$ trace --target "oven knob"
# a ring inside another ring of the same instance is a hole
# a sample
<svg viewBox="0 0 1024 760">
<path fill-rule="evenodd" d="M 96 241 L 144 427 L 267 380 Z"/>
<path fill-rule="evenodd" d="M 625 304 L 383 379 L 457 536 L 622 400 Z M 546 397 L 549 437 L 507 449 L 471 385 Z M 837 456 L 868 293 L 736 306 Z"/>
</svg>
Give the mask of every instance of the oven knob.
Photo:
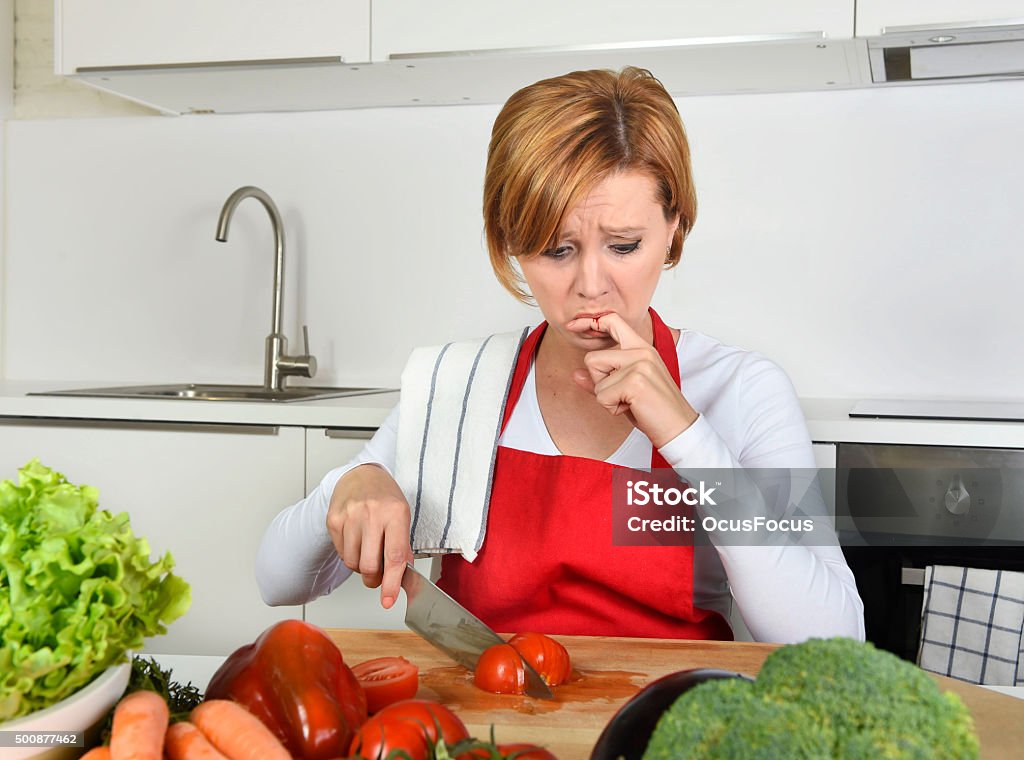
<svg viewBox="0 0 1024 760">
<path fill-rule="evenodd" d="M 971 498 L 966 488 L 960 475 L 956 475 L 951 482 L 946 492 L 944 499 L 945 506 L 948 512 L 955 515 L 964 515 L 970 510 L 971 502 Z"/>
</svg>

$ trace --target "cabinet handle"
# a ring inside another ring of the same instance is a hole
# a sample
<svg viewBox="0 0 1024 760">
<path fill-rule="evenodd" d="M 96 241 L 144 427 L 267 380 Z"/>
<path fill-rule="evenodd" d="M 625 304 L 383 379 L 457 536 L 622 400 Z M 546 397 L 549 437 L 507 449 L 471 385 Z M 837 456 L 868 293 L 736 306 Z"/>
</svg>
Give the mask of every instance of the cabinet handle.
<svg viewBox="0 0 1024 760">
<path fill-rule="evenodd" d="M 751 35 L 684 38 L 664 40 L 654 40 L 631 42 L 541 46 L 469 50 L 404 53 L 393 53 L 388 56 L 389 60 L 404 60 L 430 58 L 444 58 L 465 56 L 480 57 L 493 57 L 515 55 L 532 55 L 540 53 L 591 52 L 603 52 L 658 48 L 679 48 L 692 46 L 809 40 L 822 40 L 827 38 L 823 31 Z"/>
<path fill-rule="evenodd" d="M 358 439 L 367 440 L 373 437 L 376 432 L 377 428 L 327 428 L 323 431 L 326 438 L 333 439 Z"/>
<path fill-rule="evenodd" d="M 192 62 L 186 63 L 142 64 L 112 66 L 93 66 L 77 67 L 75 72 L 81 74 L 92 73 L 140 71 L 207 68 L 270 66 L 276 67 L 291 65 L 299 66 L 332 63 L 337 64 L 346 62 L 344 58 L 340 56 L 318 57 L 219 61 Z"/>
<path fill-rule="evenodd" d="M 166 422 L 154 421 L 78 419 L 68 418 L 46 418 L 0 417 L 0 425 L 20 426 L 99 429 L 171 432 L 191 432 L 260 435 L 278 435 L 279 426 L 211 423 Z"/>
</svg>

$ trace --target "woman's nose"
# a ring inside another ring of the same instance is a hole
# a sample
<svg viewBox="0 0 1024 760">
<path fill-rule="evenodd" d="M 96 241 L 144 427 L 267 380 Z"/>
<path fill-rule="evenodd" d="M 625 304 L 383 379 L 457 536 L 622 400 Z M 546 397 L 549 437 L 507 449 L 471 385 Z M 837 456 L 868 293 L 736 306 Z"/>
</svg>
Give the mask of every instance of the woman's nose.
<svg viewBox="0 0 1024 760">
<path fill-rule="evenodd" d="M 601 252 L 590 249 L 582 249 L 577 259 L 577 266 L 575 280 L 575 288 L 578 295 L 586 299 L 593 299 L 602 295 L 608 291 L 608 273 L 606 269 L 606 261 Z"/>
</svg>

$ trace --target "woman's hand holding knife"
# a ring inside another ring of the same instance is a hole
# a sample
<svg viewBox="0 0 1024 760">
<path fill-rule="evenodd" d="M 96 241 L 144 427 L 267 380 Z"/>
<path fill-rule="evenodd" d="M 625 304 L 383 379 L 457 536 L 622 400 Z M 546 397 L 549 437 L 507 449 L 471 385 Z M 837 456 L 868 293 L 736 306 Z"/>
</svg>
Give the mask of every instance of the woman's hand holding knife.
<svg viewBox="0 0 1024 760">
<path fill-rule="evenodd" d="M 381 587 L 381 604 L 386 609 L 392 607 L 397 599 L 406 564 L 414 559 L 410 543 L 410 507 L 398 484 L 386 470 L 373 464 L 365 464 L 352 469 L 339 480 L 331 497 L 326 522 L 328 532 L 338 554 L 349 569 L 360 574 L 365 585 L 370 588 Z"/>
</svg>

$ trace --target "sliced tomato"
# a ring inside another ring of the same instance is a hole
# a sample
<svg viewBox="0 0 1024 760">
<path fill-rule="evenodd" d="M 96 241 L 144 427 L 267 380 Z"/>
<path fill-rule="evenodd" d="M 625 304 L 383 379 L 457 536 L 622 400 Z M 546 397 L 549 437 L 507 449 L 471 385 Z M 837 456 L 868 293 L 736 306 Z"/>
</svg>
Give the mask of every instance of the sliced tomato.
<svg viewBox="0 0 1024 760">
<path fill-rule="evenodd" d="M 479 657 L 474 674 L 474 682 L 477 687 L 494 693 L 521 694 L 525 693 L 525 671 L 522 658 L 515 648 L 507 644 L 497 644 L 484 651 Z"/>
<path fill-rule="evenodd" d="M 441 738 L 449 747 L 468 737 L 468 731 L 462 721 L 448 708 L 431 700 L 409 699 L 391 704 L 367 720 L 357 732 L 350 746 L 348 754 L 374 760 L 387 758 L 388 754 L 394 750 L 403 750 L 414 760 L 423 760 L 432 755 L 429 748 Z"/>
<path fill-rule="evenodd" d="M 366 693 L 368 712 L 372 715 L 390 704 L 415 697 L 419 686 L 418 667 L 404 658 L 392 656 L 373 659 L 354 665 L 351 670 Z"/>
<path fill-rule="evenodd" d="M 544 634 L 532 632 L 518 633 L 508 643 L 518 651 L 526 662 L 534 669 L 549 686 L 556 686 L 566 682 L 571 677 L 571 665 L 568 653 L 563 645 Z"/>
</svg>

